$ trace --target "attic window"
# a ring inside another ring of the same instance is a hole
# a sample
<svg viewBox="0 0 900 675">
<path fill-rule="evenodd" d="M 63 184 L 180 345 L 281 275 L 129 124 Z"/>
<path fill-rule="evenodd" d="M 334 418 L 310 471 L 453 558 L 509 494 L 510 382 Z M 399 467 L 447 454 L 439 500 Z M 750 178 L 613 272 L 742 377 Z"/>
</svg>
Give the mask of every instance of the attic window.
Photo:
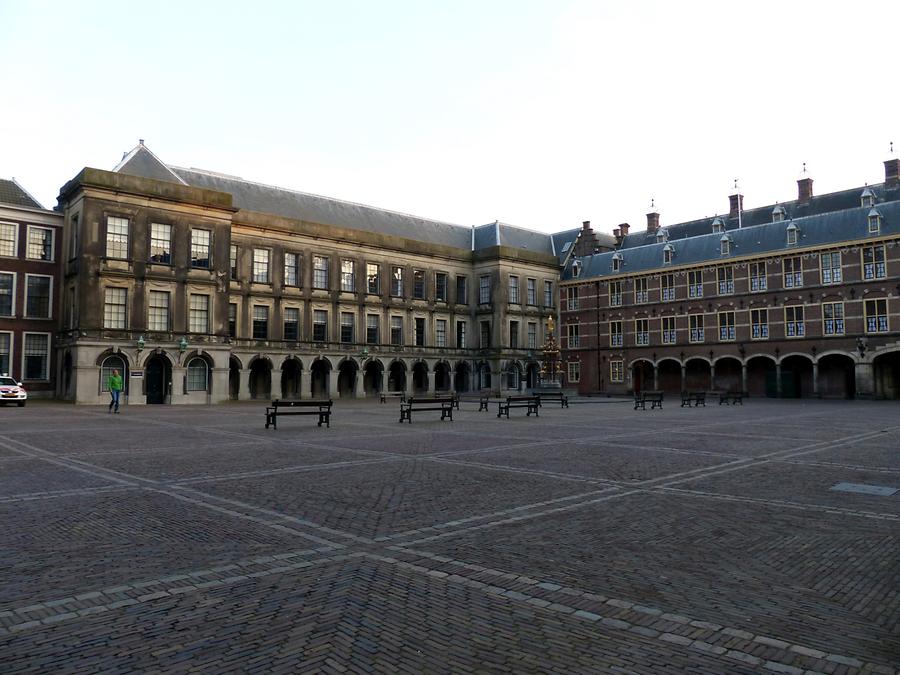
<svg viewBox="0 0 900 675">
<path fill-rule="evenodd" d="M 881 214 L 874 208 L 869 211 L 867 219 L 868 221 L 868 233 L 878 233 L 880 230 Z"/>
<path fill-rule="evenodd" d="M 785 209 L 780 205 L 776 205 L 772 212 L 772 222 L 783 222 L 785 215 Z"/>
<path fill-rule="evenodd" d="M 675 257 L 675 247 L 670 244 L 666 244 L 663 248 L 663 264 L 666 265 L 670 264 L 672 262 L 672 258 Z"/>
<path fill-rule="evenodd" d="M 731 247 L 732 241 L 730 237 L 725 233 L 720 240 L 720 251 L 721 255 L 729 255 L 731 252 Z"/>
<path fill-rule="evenodd" d="M 660 229 L 656 235 L 656 239 L 657 243 L 667 242 L 668 238 L 668 233 L 667 229 Z"/>
<path fill-rule="evenodd" d="M 787 228 L 786 232 L 787 238 L 787 246 L 793 246 L 798 244 L 799 229 L 794 223 L 790 223 Z"/>
<path fill-rule="evenodd" d="M 875 203 L 875 194 L 871 189 L 867 187 L 861 194 L 861 206 L 864 207 L 870 208 L 874 207 Z"/>
<path fill-rule="evenodd" d="M 579 277 L 582 267 L 581 261 L 576 260 L 572 265 L 572 269 L 573 277 Z"/>
<path fill-rule="evenodd" d="M 621 269 L 622 257 L 619 253 L 615 253 L 612 257 L 612 272 L 619 272 Z"/>
<path fill-rule="evenodd" d="M 563 247 L 562 252 L 564 253 L 568 251 L 572 244 L 572 242 L 571 241 L 567 241 Z"/>
<path fill-rule="evenodd" d="M 720 233 L 724 231 L 724 224 L 721 218 L 717 217 L 712 221 L 712 233 Z"/>
</svg>

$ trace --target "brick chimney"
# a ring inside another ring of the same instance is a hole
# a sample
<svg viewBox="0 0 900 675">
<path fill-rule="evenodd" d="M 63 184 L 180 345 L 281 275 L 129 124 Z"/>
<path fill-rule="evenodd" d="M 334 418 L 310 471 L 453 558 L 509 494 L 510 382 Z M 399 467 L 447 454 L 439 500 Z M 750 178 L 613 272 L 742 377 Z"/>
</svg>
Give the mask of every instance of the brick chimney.
<svg viewBox="0 0 900 675">
<path fill-rule="evenodd" d="M 646 214 L 647 220 L 647 230 L 648 234 L 655 234 L 659 229 L 659 222 L 660 214 L 654 210 L 653 212 Z"/>
<path fill-rule="evenodd" d="M 620 228 L 615 228 L 612 233 L 615 240 L 616 247 L 620 246 L 622 242 L 623 238 Z"/>
<path fill-rule="evenodd" d="M 894 158 L 884 162 L 885 170 L 885 187 L 895 187 L 900 185 L 900 159 Z"/>
<path fill-rule="evenodd" d="M 599 248 L 599 240 L 591 228 L 590 221 L 583 221 L 581 231 L 577 237 L 573 252 L 575 256 L 584 256 L 594 254 Z"/>
<path fill-rule="evenodd" d="M 739 211 L 743 212 L 743 195 L 738 193 L 729 196 L 730 206 L 729 217 L 734 218 L 738 216 Z"/>
<path fill-rule="evenodd" d="M 810 201 L 813 195 L 813 179 L 806 177 L 797 180 L 798 188 L 798 201 L 801 203 L 805 203 Z"/>
<path fill-rule="evenodd" d="M 623 223 L 621 224 L 620 224 L 619 228 L 623 237 L 628 235 L 630 226 L 628 223 Z"/>
</svg>

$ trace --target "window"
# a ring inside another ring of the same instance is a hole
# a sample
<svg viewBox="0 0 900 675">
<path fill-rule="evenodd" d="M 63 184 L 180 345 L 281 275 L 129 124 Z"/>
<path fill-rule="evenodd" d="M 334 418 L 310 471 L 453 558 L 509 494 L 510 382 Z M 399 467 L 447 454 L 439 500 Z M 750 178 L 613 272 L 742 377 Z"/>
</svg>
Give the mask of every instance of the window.
<svg viewBox="0 0 900 675">
<path fill-rule="evenodd" d="M 705 341 L 704 318 L 704 314 L 691 314 L 689 317 L 689 341 L 692 343 L 701 343 Z"/>
<path fill-rule="evenodd" d="M 491 344 L 490 326 L 490 322 L 486 321 L 482 321 L 480 324 L 480 346 L 482 349 L 486 349 L 490 348 Z"/>
<path fill-rule="evenodd" d="M 757 340 L 769 338 L 768 317 L 768 313 L 767 309 L 754 309 L 750 311 L 751 325 L 751 338 Z"/>
<path fill-rule="evenodd" d="M 829 284 L 840 283 L 842 279 L 841 256 L 840 252 L 832 252 L 830 253 L 824 253 L 820 255 L 821 275 L 821 280 L 823 284 Z"/>
<path fill-rule="evenodd" d="M 34 226 L 28 226 L 28 240 L 27 244 L 26 257 L 31 260 L 52 261 L 53 257 L 54 231 L 49 228 Z"/>
<path fill-rule="evenodd" d="M 437 347 L 447 347 L 447 337 L 446 333 L 447 327 L 447 321 L 443 319 L 439 319 L 435 321 L 435 343 Z"/>
<path fill-rule="evenodd" d="M 549 281 L 544 281 L 544 307 L 554 307 L 553 290 L 553 283 Z"/>
<path fill-rule="evenodd" d="M 622 257 L 618 252 L 613 255 L 611 260 L 612 268 L 612 272 L 616 273 L 620 272 L 622 264 Z"/>
<path fill-rule="evenodd" d="M 313 289 L 327 290 L 329 286 L 328 280 L 329 274 L 329 261 L 327 257 L 321 256 L 313 256 Z"/>
<path fill-rule="evenodd" d="M 354 314 L 350 312 L 342 312 L 340 316 L 340 342 L 346 344 L 354 342 Z"/>
<path fill-rule="evenodd" d="M 823 303 L 823 333 L 826 335 L 842 335 L 845 333 L 844 320 L 844 309 L 843 302 L 833 302 L 831 303 Z"/>
<path fill-rule="evenodd" d="M 759 262 L 757 263 L 750 263 L 749 267 L 750 281 L 750 288 L 751 292 L 759 292 L 767 290 L 766 262 Z"/>
<path fill-rule="evenodd" d="M 150 250 L 149 262 L 161 264 L 171 264 L 171 242 L 172 226 L 168 224 L 151 223 Z"/>
<path fill-rule="evenodd" d="M 268 339 L 268 329 L 269 307 L 262 305 L 254 305 L 252 311 L 252 338 L 258 340 L 264 340 Z"/>
<path fill-rule="evenodd" d="M 228 324 L 228 335 L 233 338 L 237 336 L 237 303 L 229 303 Z"/>
<path fill-rule="evenodd" d="M 486 304 L 491 302 L 491 289 L 490 276 L 485 275 L 479 278 L 479 304 Z"/>
<path fill-rule="evenodd" d="M 413 269 L 413 299 L 425 299 L 425 273 L 423 270 Z"/>
<path fill-rule="evenodd" d="M 644 346 L 649 345 L 649 320 L 645 318 L 643 319 L 635 319 L 635 343 L 640 346 Z"/>
<path fill-rule="evenodd" d="M 718 295 L 729 295 L 734 293 L 733 267 L 720 267 L 717 269 L 718 291 Z"/>
<path fill-rule="evenodd" d="M 467 291 L 467 277 L 463 276 L 456 276 L 456 302 L 463 305 L 468 304 Z"/>
<path fill-rule="evenodd" d="M 624 381 L 624 362 L 620 360 L 613 361 L 610 361 L 610 381 L 616 383 L 620 383 Z"/>
<path fill-rule="evenodd" d="M 780 205 L 776 205 L 772 212 L 772 222 L 782 222 L 784 219 L 786 213 L 784 208 Z"/>
<path fill-rule="evenodd" d="M 873 209 L 868 213 L 867 219 L 868 225 L 868 233 L 878 233 L 880 229 L 881 215 L 877 210 Z"/>
<path fill-rule="evenodd" d="M 316 342 L 325 342 L 327 339 L 327 330 L 328 312 L 325 310 L 313 310 L 313 340 Z"/>
<path fill-rule="evenodd" d="M 663 302 L 675 300 L 675 278 L 674 274 L 663 274 L 661 277 L 661 281 L 660 298 Z"/>
<path fill-rule="evenodd" d="M 889 328 L 887 310 L 887 299 L 874 299 L 865 301 L 865 309 L 866 333 L 874 333 L 887 332 Z"/>
<path fill-rule="evenodd" d="M 703 297 L 703 275 L 702 270 L 688 271 L 688 294 L 690 298 L 699 298 Z"/>
<path fill-rule="evenodd" d="M 877 279 L 886 277 L 885 249 L 885 245 L 877 245 L 863 248 L 863 276 L 865 280 Z"/>
<path fill-rule="evenodd" d="M 796 246 L 798 242 L 798 238 L 799 228 L 792 223 L 786 228 L 786 242 L 788 246 Z"/>
<path fill-rule="evenodd" d="M 447 273 L 435 273 L 435 301 L 446 302 L 448 298 L 447 279 Z"/>
<path fill-rule="evenodd" d="M 802 287 L 803 283 L 802 276 L 802 266 L 800 256 L 785 258 L 783 262 L 783 267 L 784 287 L 789 288 Z"/>
<path fill-rule="evenodd" d="M 189 331 L 193 333 L 205 333 L 209 332 L 209 303 L 210 299 L 208 295 L 200 294 L 191 294 L 189 301 Z"/>
<path fill-rule="evenodd" d="M 125 360 L 118 356 L 109 356 L 104 359 L 101 365 L 100 372 L 100 391 L 104 393 L 109 393 L 108 381 L 114 370 L 118 370 L 119 374 L 123 376 L 123 383 L 127 392 L 128 384 L 127 379 L 125 375 L 127 371 Z"/>
<path fill-rule="evenodd" d="M 664 344 L 676 344 L 676 337 L 675 316 L 666 316 L 662 318 L 662 340 Z"/>
<path fill-rule="evenodd" d="M 203 359 L 198 357 L 194 357 L 187 363 L 187 370 L 186 387 L 187 391 L 208 391 L 209 369 L 207 362 Z"/>
<path fill-rule="evenodd" d="M 425 346 L 425 319 L 420 317 L 416 317 L 414 327 L 414 344 L 417 346 Z"/>
<path fill-rule="evenodd" d="M 380 341 L 379 329 L 380 325 L 379 315 L 368 314 L 366 321 L 366 344 L 378 344 Z"/>
<path fill-rule="evenodd" d="M 623 340 L 622 321 L 618 320 L 614 321 L 610 321 L 609 324 L 610 347 L 622 347 L 624 343 Z"/>
<path fill-rule="evenodd" d="M 786 337 L 801 337 L 805 335 L 804 310 L 803 306 L 791 306 L 784 309 L 785 315 L 785 333 Z"/>
<path fill-rule="evenodd" d="M 399 316 L 391 316 L 391 344 L 398 346 L 403 345 L 403 318 Z"/>
<path fill-rule="evenodd" d="M 729 255 L 731 251 L 731 240 L 728 235 L 724 235 L 720 240 L 720 255 Z"/>
<path fill-rule="evenodd" d="M 526 282 L 526 301 L 527 305 L 532 306 L 537 306 L 536 293 L 536 279 L 528 278 Z"/>
<path fill-rule="evenodd" d="M 347 292 L 354 293 L 356 289 L 355 286 L 355 262 L 351 260 L 341 260 L 341 292 Z"/>
<path fill-rule="evenodd" d="M 609 306 L 622 306 L 622 281 L 614 281 L 609 283 Z"/>
<path fill-rule="evenodd" d="M 49 334 L 37 333 L 24 333 L 24 380 L 49 380 L 49 344 L 50 338 Z"/>
<path fill-rule="evenodd" d="M 537 324 L 533 322 L 529 322 L 527 325 L 527 349 L 532 349 L 532 350 L 537 348 Z"/>
<path fill-rule="evenodd" d="M 861 194 L 861 206 L 870 208 L 875 206 L 875 194 L 871 189 L 867 187 Z"/>
<path fill-rule="evenodd" d="M 17 225 L 12 223 L 0 223 L 0 256 L 13 257 L 17 256 Z"/>
<path fill-rule="evenodd" d="M 252 282 L 266 284 L 270 283 L 270 274 L 269 265 L 270 251 L 267 249 L 255 248 L 253 251 L 253 258 L 252 265 L 253 269 L 252 278 Z"/>
<path fill-rule="evenodd" d="M 670 264 L 673 262 L 674 252 L 674 247 L 668 244 L 663 248 L 663 264 Z"/>
<path fill-rule="evenodd" d="M 10 332 L 0 332 L 0 375 L 10 375 L 10 366 L 12 335 Z"/>
<path fill-rule="evenodd" d="M 718 313 L 719 333 L 719 337 L 720 341 L 735 341 L 735 311 L 726 311 Z"/>
<path fill-rule="evenodd" d="M 230 245 L 229 261 L 230 269 L 230 277 L 233 281 L 238 279 L 238 247 L 235 245 Z"/>
<path fill-rule="evenodd" d="M 380 267 L 378 264 L 368 263 L 366 266 L 367 293 L 376 295 L 380 293 Z"/>
<path fill-rule="evenodd" d="M 210 254 L 211 233 L 209 230 L 197 229 L 191 229 L 191 268 L 210 269 L 211 265 Z"/>
<path fill-rule="evenodd" d="M 567 310 L 571 311 L 578 310 L 579 306 L 578 291 L 578 287 L 566 287 Z"/>
<path fill-rule="evenodd" d="M 391 286 L 391 296 L 401 298 L 403 297 L 403 278 L 402 267 L 392 267 Z"/>
<path fill-rule="evenodd" d="M 509 304 L 519 304 L 519 278 L 516 276 L 509 276 Z"/>
<path fill-rule="evenodd" d="M 646 277 L 641 277 L 634 280 L 634 299 L 635 303 L 646 303 L 649 301 L 648 280 Z"/>
<path fill-rule="evenodd" d="M 12 317 L 14 313 L 15 283 L 16 275 L 11 273 L 0 273 L 0 316 Z M 0 374 L 6 371 L 0 370 Z"/>
<path fill-rule="evenodd" d="M 571 383 L 578 383 L 580 380 L 580 362 L 567 362 L 567 371 L 568 381 Z"/>
<path fill-rule="evenodd" d="M 26 274 L 26 296 L 25 315 L 30 318 L 51 318 L 52 277 L 48 276 Z"/>
<path fill-rule="evenodd" d="M 519 321 L 509 321 L 509 345 L 510 349 L 519 349 Z"/>
<path fill-rule="evenodd" d="M 107 224 L 106 258 L 127 259 L 128 255 L 129 241 L 129 222 L 126 218 L 112 217 L 107 217 Z"/>
<path fill-rule="evenodd" d="M 299 286 L 299 281 L 300 277 L 299 272 L 299 258 L 298 254 L 290 252 L 284 252 L 284 285 L 295 287 Z"/>
<path fill-rule="evenodd" d="M 300 312 L 299 308 L 293 307 L 287 307 L 283 309 L 283 340 L 295 342 L 299 340 L 299 332 Z"/>
<path fill-rule="evenodd" d="M 170 293 L 165 291 L 156 291 L 152 290 L 149 292 L 148 305 L 148 331 L 167 332 L 169 329 L 169 319 Z"/>
<path fill-rule="evenodd" d="M 127 290 L 123 288 L 106 288 L 104 299 L 104 328 L 113 329 L 124 329 L 126 326 L 126 308 Z"/>
<path fill-rule="evenodd" d="M 568 324 L 567 327 L 567 337 L 568 341 L 567 344 L 569 349 L 578 348 L 579 346 L 579 324 Z"/>
<path fill-rule="evenodd" d="M 466 349 L 466 327 L 467 325 L 465 321 L 459 320 L 456 324 L 456 347 L 460 349 Z"/>
</svg>

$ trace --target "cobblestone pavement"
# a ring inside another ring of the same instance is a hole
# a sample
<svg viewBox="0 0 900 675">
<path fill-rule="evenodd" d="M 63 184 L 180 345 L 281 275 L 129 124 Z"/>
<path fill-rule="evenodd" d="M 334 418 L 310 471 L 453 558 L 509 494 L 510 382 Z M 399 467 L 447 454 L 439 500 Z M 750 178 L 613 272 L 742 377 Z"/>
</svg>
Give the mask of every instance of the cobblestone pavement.
<svg viewBox="0 0 900 675">
<path fill-rule="evenodd" d="M 539 418 L 500 419 L 465 401 L 454 422 L 441 422 L 426 414 L 409 425 L 398 425 L 397 403 L 337 402 L 331 429 L 319 428 L 307 418 L 285 418 L 277 431 L 263 429 L 262 403 L 210 407 L 125 407 L 118 417 L 102 409 L 36 402 L 25 408 L 0 408 L 0 673 L 167 671 L 350 672 L 895 673 L 900 661 L 900 491 L 890 496 L 832 489 L 840 482 L 900 489 L 900 407 L 894 403 L 748 400 L 745 406 L 635 411 L 625 402 L 595 400 L 542 409 Z"/>
</svg>

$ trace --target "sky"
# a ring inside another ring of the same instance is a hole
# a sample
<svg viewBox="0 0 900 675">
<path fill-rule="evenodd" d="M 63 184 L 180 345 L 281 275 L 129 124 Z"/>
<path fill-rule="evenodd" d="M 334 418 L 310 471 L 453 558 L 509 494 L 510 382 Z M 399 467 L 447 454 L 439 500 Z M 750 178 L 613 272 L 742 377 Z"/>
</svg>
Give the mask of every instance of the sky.
<svg viewBox="0 0 900 675">
<path fill-rule="evenodd" d="M 900 90 L 896 83 L 900 2 L 768 1 L 431 0 L 231 1 L 159 0 L 153 3 L 0 0 L 0 177 L 14 177 L 45 206 L 53 208 L 60 187 L 86 165 L 109 170 L 141 139 L 167 164 L 219 171 L 256 181 L 465 225 L 501 221 L 548 232 L 578 227 L 585 220 L 604 233 L 625 222 L 641 230 L 653 198 L 664 225 L 725 212 L 737 178 L 746 208 L 794 199 L 805 161 L 817 195 L 883 180 L 891 140 L 900 154 Z"/>
</svg>

